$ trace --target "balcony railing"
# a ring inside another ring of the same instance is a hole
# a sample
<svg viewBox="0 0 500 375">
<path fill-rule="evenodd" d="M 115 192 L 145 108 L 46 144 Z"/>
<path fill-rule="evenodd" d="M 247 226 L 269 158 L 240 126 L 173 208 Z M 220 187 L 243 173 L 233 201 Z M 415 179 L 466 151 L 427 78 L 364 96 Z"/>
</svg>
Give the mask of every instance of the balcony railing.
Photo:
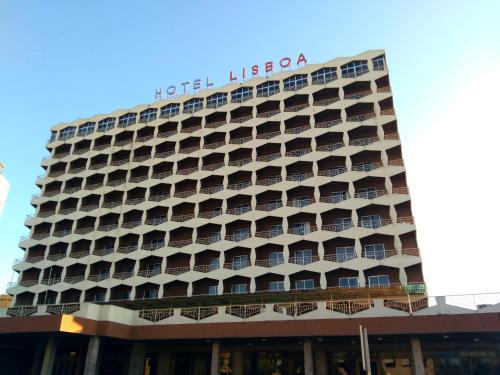
<svg viewBox="0 0 500 375">
<path fill-rule="evenodd" d="M 84 257 L 90 255 L 90 251 L 88 250 L 82 250 L 80 251 L 72 251 L 69 255 L 70 258 L 79 259 Z"/>
<path fill-rule="evenodd" d="M 206 245 L 214 243 L 221 241 L 221 236 L 219 232 L 218 235 L 212 235 L 205 237 L 200 237 L 196 239 L 196 243 L 201 244 L 206 244 Z"/>
<path fill-rule="evenodd" d="M 258 259 L 255 261 L 255 265 L 257 266 L 269 268 L 277 266 L 281 264 L 284 264 L 284 259 L 282 258 L 278 258 L 280 259 Z"/>
<path fill-rule="evenodd" d="M 283 228 L 282 226 L 279 227 L 274 229 L 261 231 L 257 231 L 255 235 L 256 237 L 261 238 L 273 238 L 281 235 L 284 233 Z"/>
<path fill-rule="evenodd" d="M 229 161 L 229 166 L 233 166 L 237 167 L 245 165 L 251 163 L 253 160 L 250 158 L 244 158 L 246 159 L 242 159 Z"/>
<path fill-rule="evenodd" d="M 315 255 L 311 255 L 313 256 L 304 256 L 294 257 L 290 257 L 288 261 L 290 263 L 301 265 L 305 265 L 310 264 L 314 262 L 319 261 L 319 256 Z"/>
<path fill-rule="evenodd" d="M 149 278 L 153 277 L 162 273 L 161 270 L 162 269 L 147 269 L 145 270 L 139 270 L 137 274 L 139 276 Z"/>
<path fill-rule="evenodd" d="M 285 133 L 288 134 L 298 134 L 308 130 L 312 128 L 311 127 L 309 124 L 307 125 L 297 127 L 289 128 L 285 129 Z"/>
<path fill-rule="evenodd" d="M 162 201 L 168 198 L 170 198 L 170 194 L 168 193 L 164 194 L 154 194 L 149 196 L 148 200 L 150 201 L 157 202 Z"/>
<path fill-rule="evenodd" d="M 84 275 L 79 275 L 81 276 L 67 276 L 64 278 L 64 282 L 71 284 L 75 284 L 84 280 L 85 279 Z"/>
<path fill-rule="evenodd" d="M 167 217 L 165 216 L 158 216 L 160 217 L 156 217 L 150 218 L 145 220 L 145 224 L 148 225 L 156 226 L 161 224 L 167 222 Z"/>
<path fill-rule="evenodd" d="M 106 232 L 111 231 L 118 228 L 118 223 L 110 223 L 112 224 L 107 224 L 99 225 L 97 228 L 98 231 L 101 231 Z"/>
<path fill-rule="evenodd" d="M 72 233 L 71 229 L 66 229 L 62 230 L 56 231 L 51 234 L 55 237 L 63 237 L 68 235 Z"/>
<path fill-rule="evenodd" d="M 189 190 L 187 191 L 179 191 L 174 193 L 174 197 L 183 198 L 189 197 L 190 196 L 196 194 L 196 190 Z"/>
<path fill-rule="evenodd" d="M 257 118 L 268 118 L 273 116 L 281 112 L 280 111 L 279 109 L 275 109 L 277 110 L 273 110 L 257 113 Z"/>
<path fill-rule="evenodd" d="M 385 109 L 380 111 L 380 115 L 395 115 L 395 113 L 394 109 Z"/>
<path fill-rule="evenodd" d="M 45 285 L 53 285 L 58 283 L 61 282 L 61 277 L 55 277 L 53 278 L 42 279 L 41 282 L 41 283 Z"/>
<path fill-rule="evenodd" d="M 100 256 L 104 256 L 110 254 L 114 252 L 114 248 L 112 247 L 105 247 L 107 248 L 94 249 L 92 253 L 93 255 Z"/>
<path fill-rule="evenodd" d="M 235 123 L 242 123 L 247 121 L 253 118 L 253 115 L 246 115 L 248 116 L 244 116 L 233 118 L 232 117 L 230 122 Z"/>
<path fill-rule="evenodd" d="M 230 241 L 239 242 L 248 239 L 252 237 L 250 232 L 245 232 L 247 233 L 229 234 L 225 236 L 225 240 Z"/>
<path fill-rule="evenodd" d="M 402 254 L 404 255 L 415 256 L 420 256 L 420 253 L 418 248 L 403 248 L 402 250 Z"/>
<path fill-rule="evenodd" d="M 170 156 L 175 154 L 175 151 L 173 150 L 166 150 L 168 151 L 163 151 L 155 153 L 154 157 L 157 158 L 166 158 Z"/>
<path fill-rule="evenodd" d="M 98 208 L 100 206 L 97 204 L 91 204 L 87 205 L 83 205 L 80 207 L 80 211 L 88 212 Z M 121 202 L 118 203 L 121 204 Z M 104 204 L 103 207 L 105 207 Z"/>
<path fill-rule="evenodd" d="M 198 213 L 198 217 L 208 219 L 222 215 L 222 209 L 220 208 L 216 209 L 215 209 L 208 211 L 201 211 Z"/>
<path fill-rule="evenodd" d="M 250 212 L 252 209 L 250 205 L 245 206 L 237 207 L 233 208 L 229 208 L 226 210 L 226 214 L 237 215 L 241 215 L 245 213 Z"/>
<path fill-rule="evenodd" d="M 141 248 L 144 250 L 151 251 L 153 251 L 164 247 L 165 246 L 165 242 L 162 240 L 160 241 L 147 243 L 143 244 Z"/>
<path fill-rule="evenodd" d="M 315 203 L 315 199 L 312 197 L 307 197 L 309 198 L 294 199 L 287 201 L 287 206 L 292 207 L 300 208 L 305 207 L 314 203 Z"/>
<path fill-rule="evenodd" d="M 321 196 L 320 198 L 320 202 L 325 203 L 329 203 L 334 204 L 342 202 L 348 199 L 350 199 L 350 195 L 349 192 L 345 191 L 346 192 L 342 192 L 342 194 L 335 194 L 328 196 Z"/>
<path fill-rule="evenodd" d="M 92 274 L 87 277 L 87 280 L 97 282 L 108 279 L 110 278 L 110 274 L 109 272 L 105 272 L 105 273 L 96 274 Z"/>
<path fill-rule="evenodd" d="M 117 250 L 118 253 L 128 254 L 129 253 L 138 250 L 138 245 L 136 244 L 137 245 L 122 246 L 118 247 Z"/>
<path fill-rule="evenodd" d="M 206 149 L 216 149 L 225 146 L 225 141 L 220 141 L 222 142 L 206 143 L 204 144 L 203 148 Z"/>
<path fill-rule="evenodd" d="M 256 206 L 256 210 L 265 211 L 270 211 L 283 207 L 283 203 L 280 201 L 278 202 L 276 202 L 264 204 L 260 204 Z"/>
<path fill-rule="evenodd" d="M 180 248 L 186 246 L 187 246 L 193 243 L 192 239 L 187 239 L 185 240 L 171 240 L 168 244 L 169 247 Z"/>
<path fill-rule="evenodd" d="M 108 186 L 114 186 L 112 187 L 118 186 L 125 183 L 126 181 L 126 179 L 124 178 L 120 178 L 122 179 L 108 180 L 106 184 Z"/>
<path fill-rule="evenodd" d="M 188 175 L 190 174 L 198 171 L 198 167 L 190 167 L 192 168 L 188 168 L 178 169 L 177 172 L 178 175 Z"/>
<path fill-rule="evenodd" d="M 413 216 L 407 216 L 405 217 L 398 217 L 397 219 L 397 223 L 404 224 L 411 224 L 411 225 L 415 224 Z"/>
<path fill-rule="evenodd" d="M 349 122 L 362 122 L 375 117 L 376 116 L 375 113 L 365 113 L 365 114 L 350 116 L 347 117 L 346 121 Z"/>
<path fill-rule="evenodd" d="M 281 157 L 281 153 L 275 153 L 266 155 L 256 157 L 256 161 L 265 162 L 269 162 L 277 159 Z"/>
<path fill-rule="evenodd" d="M 249 261 L 237 261 L 239 262 L 224 263 L 223 268 L 228 269 L 235 270 L 239 270 L 251 266 L 251 262 Z"/>
<path fill-rule="evenodd" d="M 230 184 L 227 187 L 228 189 L 233 190 L 241 190 L 246 188 L 252 185 L 251 181 L 241 181 L 241 182 Z"/>
<path fill-rule="evenodd" d="M 121 280 L 127 279 L 134 276 L 134 272 L 130 271 L 126 272 L 117 272 L 113 273 L 112 278 L 116 279 Z"/>
<path fill-rule="evenodd" d="M 206 123 L 205 127 L 208 128 L 217 128 L 227 123 L 227 121 L 225 120 L 219 120 L 221 121 L 209 122 L 211 123 Z"/>
<path fill-rule="evenodd" d="M 152 178 L 157 179 L 163 179 L 168 177 L 172 175 L 174 173 L 171 171 L 165 171 L 161 172 L 157 172 L 152 174 Z"/>
<path fill-rule="evenodd" d="M 252 136 L 248 136 L 246 137 L 231 139 L 230 139 L 229 143 L 232 144 L 243 144 L 252 140 Z"/>
<path fill-rule="evenodd" d="M 307 154 L 312 152 L 312 149 L 310 148 L 302 148 L 304 149 L 300 149 L 289 151 L 288 151 L 284 154 L 288 157 L 300 157 Z"/>
<path fill-rule="evenodd" d="M 318 146 L 316 148 L 317 151 L 322 151 L 331 152 L 341 148 L 345 146 L 345 143 L 343 142 L 338 142 L 330 144 L 326 145 Z"/>
<path fill-rule="evenodd" d="M 256 184 L 262 186 L 269 186 L 273 185 L 282 181 L 282 180 L 281 176 L 275 176 L 267 178 L 264 179 L 260 179 L 256 181 Z"/>
<path fill-rule="evenodd" d="M 362 91 L 345 95 L 344 97 L 344 101 L 345 100 L 359 99 L 369 95 L 372 94 L 372 90 L 365 90 L 367 91 Z"/>
<path fill-rule="evenodd" d="M 403 159 L 392 159 L 394 160 L 389 160 L 388 163 L 389 166 L 404 166 L 404 162 Z"/>
<path fill-rule="evenodd" d="M 313 173 L 311 172 L 306 172 L 302 173 L 292 174 L 286 177 L 287 181 L 293 181 L 300 182 L 312 177 L 313 177 Z"/>
<path fill-rule="evenodd" d="M 198 144 L 197 146 L 187 147 L 182 147 L 179 149 L 179 153 L 188 154 L 193 152 L 196 151 L 200 150 L 200 146 Z"/>
<path fill-rule="evenodd" d="M 313 106 L 326 106 L 330 104 L 334 103 L 340 100 L 339 96 L 334 98 L 331 98 L 314 101 Z"/>
<path fill-rule="evenodd" d="M 374 220 L 360 220 L 358 223 L 358 227 L 366 228 L 371 229 L 376 229 L 387 225 L 392 224 L 392 223 L 391 219 L 381 218 L 382 219 Z"/>
<path fill-rule="evenodd" d="M 193 271 L 199 272 L 206 273 L 219 269 L 219 265 L 211 264 L 207 264 L 209 265 L 196 265 L 193 267 Z"/>
<path fill-rule="evenodd" d="M 195 217 L 194 213 L 190 214 L 187 214 L 173 215 L 171 218 L 172 221 L 179 222 L 184 222 L 192 219 Z"/>
<path fill-rule="evenodd" d="M 366 199 L 374 199 L 381 196 L 387 195 L 387 191 L 384 189 L 379 189 L 377 190 L 373 190 L 357 192 L 355 194 L 355 198 Z"/>
<path fill-rule="evenodd" d="M 324 260 L 329 261 L 340 263 L 348 261 L 357 258 L 357 254 L 355 253 L 352 253 L 348 254 L 325 254 L 324 256 Z"/>
<path fill-rule="evenodd" d="M 214 194 L 216 193 L 224 190 L 224 186 L 222 185 L 217 185 L 219 186 L 215 186 L 203 188 L 200 189 L 200 193 L 205 194 Z"/>
<path fill-rule="evenodd" d="M 380 260 L 397 255 L 397 251 L 394 249 L 384 249 L 386 250 L 381 250 L 369 251 L 363 250 L 362 253 L 362 257 L 365 258 L 376 260 Z"/>
<path fill-rule="evenodd" d="M 278 131 L 269 132 L 260 134 L 257 134 L 256 138 L 259 139 L 270 139 L 275 137 L 281 135 L 281 131 L 278 130 Z"/>
<path fill-rule="evenodd" d="M 126 228 L 131 229 L 129 228 L 134 228 L 143 224 L 142 220 L 133 220 L 131 221 L 127 221 L 122 223 L 121 226 L 122 228 Z"/>
<path fill-rule="evenodd" d="M 306 235 L 315 231 L 317 231 L 317 229 L 316 225 L 311 225 L 307 227 L 294 227 L 293 225 L 289 227 L 287 233 L 289 234 L 302 235 Z"/>
<path fill-rule="evenodd" d="M 349 143 L 350 146 L 366 146 L 368 145 L 376 142 L 380 140 L 379 139 L 378 137 L 369 137 L 367 138 L 362 138 L 350 140 Z"/>
<path fill-rule="evenodd" d="M 342 119 L 335 119 L 331 120 L 327 120 L 325 121 L 316 122 L 314 126 L 316 128 L 329 128 L 339 124 L 342 123 Z"/>
<path fill-rule="evenodd" d="M 56 261 L 62 259 L 66 257 L 66 253 L 64 251 L 63 253 L 49 254 L 47 256 L 47 260 L 54 261 Z"/>
<path fill-rule="evenodd" d="M 285 107 L 284 111 L 287 112 L 297 112 L 310 106 L 309 105 L 308 103 L 307 103 L 302 104 L 288 107 Z"/>
<path fill-rule="evenodd" d="M 322 230 L 327 231 L 340 232 L 354 227 L 353 223 L 351 222 L 347 222 L 349 223 L 335 224 L 326 224 L 321 226 Z"/>
<path fill-rule="evenodd" d="M 38 284 L 39 282 L 38 277 L 37 279 L 25 280 L 21 280 L 19 283 L 20 286 L 26 287 L 30 287 Z"/>
<path fill-rule="evenodd" d="M 44 256 L 42 255 L 38 256 L 29 256 L 26 258 L 26 262 L 29 263 L 36 263 L 41 261 L 44 260 Z"/>
<path fill-rule="evenodd" d="M 383 167 L 383 166 L 382 162 L 378 161 L 374 162 L 364 163 L 357 164 L 352 166 L 352 171 L 365 172 L 367 172 Z"/>
<path fill-rule="evenodd" d="M 188 266 L 179 266 L 177 267 L 167 267 L 165 271 L 165 273 L 173 275 L 179 275 L 190 271 L 190 267 Z"/>
<path fill-rule="evenodd" d="M 391 133 L 389 134 L 385 134 L 384 136 L 384 140 L 399 140 L 400 138 L 399 133 Z"/>
</svg>

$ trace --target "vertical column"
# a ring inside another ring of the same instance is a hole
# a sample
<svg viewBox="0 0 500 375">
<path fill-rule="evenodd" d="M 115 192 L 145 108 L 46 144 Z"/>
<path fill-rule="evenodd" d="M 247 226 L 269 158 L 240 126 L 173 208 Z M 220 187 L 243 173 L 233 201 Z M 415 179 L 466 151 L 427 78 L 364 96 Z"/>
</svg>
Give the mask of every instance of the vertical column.
<svg viewBox="0 0 500 375">
<path fill-rule="evenodd" d="M 40 375 L 51 375 L 53 370 L 57 348 L 57 337 L 50 336 L 47 341 L 42 366 L 40 371 Z"/>
<path fill-rule="evenodd" d="M 314 375 L 313 355 L 312 352 L 312 344 L 310 339 L 305 339 L 303 344 L 304 356 L 304 374 L 307 375 Z"/>
<path fill-rule="evenodd" d="M 85 362 L 84 371 L 83 375 L 94 375 L 98 373 L 98 360 L 100 344 L 100 337 L 96 336 L 92 336 L 89 340 Z"/>
<path fill-rule="evenodd" d="M 163 351 L 159 353 L 158 358 L 158 362 L 157 371 L 156 375 L 172 375 L 173 371 L 172 366 L 173 365 L 172 354 L 169 352 Z"/>
<path fill-rule="evenodd" d="M 233 352 L 231 358 L 232 356 L 232 375 L 243 375 L 243 352 Z"/>
<path fill-rule="evenodd" d="M 39 342 L 36 346 L 34 357 L 30 373 L 30 375 L 36 375 L 40 374 L 40 367 L 42 364 L 42 362 L 44 354 L 44 347 L 43 343 Z"/>
<path fill-rule="evenodd" d="M 322 350 L 319 350 L 315 351 L 315 361 L 316 375 L 328 375 L 327 366 L 327 356 L 325 350 L 320 349 Z"/>
<path fill-rule="evenodd" d="M 145 348 L 145 343 L 135 342 L 132 346 L 130 356 L 128 375 L 143 375 L 144 370 Z"/>
<path fill-rule="evenodd" d="M 212 345 L 211 367 L 210 375 L 219 375 L 220 371 L 220 342 L 218 341 L 214 341 L 213 340 Z"/>
<path fill-rule="evenodd" d="M 414 337 L 410 339 L 411 345 L 411 355 L 412 361 L 413 375 L 425 375 L 425 369 L 424 365 L 422 352 L 420 340 L 418 338 Z"/>
</svg>

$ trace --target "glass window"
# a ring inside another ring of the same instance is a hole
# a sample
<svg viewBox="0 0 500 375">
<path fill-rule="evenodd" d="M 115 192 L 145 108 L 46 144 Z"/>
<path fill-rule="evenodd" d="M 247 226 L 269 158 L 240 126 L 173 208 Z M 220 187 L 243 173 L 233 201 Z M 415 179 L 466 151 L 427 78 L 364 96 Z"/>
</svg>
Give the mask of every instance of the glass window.
<svg viewBox="0 0 500 375">
<path fill-rule="evenodd" d="M 269 230 L 269 236 L 271 237 L 275 237 L 280 235 L 283 234 L 283 228 L 281 224 L 277 224 L 279 225 L 270 225 Z"/>
<path fill-rule="evenodd" d="M 384 244 L 371 244 L 369 245 L 365 245 L 364 247 L 365 257 L 367 258 L 379 260 L 380 259 L 384 259 L 385 257 L 385 248 Z"/>
<path fill-rule="evenodd" d="M 338 78 L 337 77 L 336 68 L 332 67 L 326 67 L 312 73 L 312 83 L 317 85 L 320 84 L 325 84 L 334 80 Z"/>
<path fill-rule="evenodd" d="M 340 231 L 348 229 L 352 227 L 353 226 L 352 221 L 353 220 L 349 217 L 345 218 L 335 218 L 334 222 L 335 228 L 338 231 Z"/>
<path fill-rule="evenodd" d="M 248 228 L 242 228 L 244 229 L 240 229 L 233 231 L 234 241 L 241 241 L 250 237 L 250 233 Z"/>
<path fill-rule="evenodd" d="M 269 254 L 269 265 L 270 267 L 278 265 L 284 263 L 284 259 L 283 254 L 282 252 L 272 252 L 270 253 Z"/>
<path fill-rule="evenodd" d="M 369 276 L 368 279 L 368 283 L 369 287 L 383 287 L 390 286 L 390 280 L 388 275 L 378 275 L 376 276 Z"/>
<path fill-rule="evenodd" d="M 105 300 L 105 293 L 101 292 L 100 293 L 96 293 L 94 296 L 94 302 L 104 302 Z"/>
<path fill-rule="evenodd" d="M 179 114 L 180 112 L 180 104 L 178 103 L 171 103 L 161 108 L 160 118 L 169 118 Z"/>
<path fill-rule="evenodd" d="M 284 90 L 287 91 L 295 91 L 299 89 L 308 85 L 307 78 L 307 74 L 298 74 L 290 77 L 284 80 Z"/>
<path fill-rule="evenodd" d="M 341 67 L 342 73 L 342 77 L 345 78 L 353 78 L 359 76 L 368 72 L 367 60 L 360 60 L 356 61 L 353 61 L 349 63 L 344 65 Z"/>
<path fill-rule="evenodd" d="M 341 262 L 348 261 L 348 260 L 356 258 L 356 255 L 355 250 L 353 246 L 348 246 L 346 247 L 336 247 L 336 256 L 337 262 Z"/>
<path fill-rule="evenodd" d="M 347 199 L 347 195 L 345 191 L 340 191 L 338 192 L 332 192 L 331 197 L 331 203 L 336 203 L 341 202 Z"/>
<path fill-rule="evenodd" d="M 248 293 L 247 292 L 247 284 L 245 283 L 241 283 L 243 284 L 235 284 L 231 285 L 231 293 L 238 294 Z"/>
<path fill-rule="evenodd" d="M 119 117 L 118 126 L 121 127 L 126 127 L 128 126 L 136 123 L 136 113 L 128 113 Z"/>
<path fill-rule="evenodd" d="M 282 281 L 272 281 L 270 282 L 269 283 L 269 290 L 272 291 L 283 291 L 285 290 L 284 286 L 284 282 Z"/>
<path fill-rule="evenodd" d="M 147 122 L 156 119 L 157 109 L 155 108 L 148 108 L 140 113 L 140 117 L 139 121 L 142 122 Z"/>
<path fill-rule="evenodd" d="M 374 187 L 370 187 L 368 188 L 362 188 L 358 190 L 358 196 L 359 198 L 368 199 L 373 199 L 377 197 L 377 192 L 375 188 Z"/>
<path fill-rule="evenodd" d="M 281 199 L 271 199 L 268 204 L 267 206 L 268 210 L 271 210 L 282 207 L 282 203 Z"/>
<path fill-rule="evenodd" d="M 203 99 L 201 98 L 193 98 L 183 103 L 183 113 L 193 113 L 203 109 Z"/>
<path fill-rule="evenodd" d="M 231 101 L 233 102 L 240 103 L 250 99 L 253 97 L 253 91 L 252 87 L 241 87 L 231 92 Z"/>
<path fill-rule="evenodd" d="M 75 133 L 75 127 L 69 127 L 62 129 L 59 134 L 59 140 L 65 140 L 73 137 Z"/>
<path fill-rule="evenodd" d="M 304 280 L 296 280 L 295 283 L 295 289 L 300 290 L 314 289 L 314 280 L 312 279 L 308 279 Z"/>
<path fill-rule="evenodd" d="M 374 70 L 377 71 L 384 70 L 385 68 L 385 58 L 382 54 L 382 56 L 379 56 L 373 59 L 372 59 Z"/>
<path fill-rule="evenodd" d="M 292 226 L 292 228 L 293 234 L 302 235 L 304 235 L 310 233 L 310 224 L 309 222 L 306 222 L 302 223 L 297 223 Z"/>
<path fill-rule="evenodd" d="M 212 232 L 211 235 L 211 241 L 213 242 L 217 242 L 221 240 L 221 233 L 219 232 Z"/>
<path fill-rule="evenodd" d="M 257 97 L 268 97 L 280 92 L 279 81 L 267 81 L 257 86 Z"/>
<path fill-rule="evenodd" d="M 210 271 L 212 271 L 218 269 L 219 269 L 219 258 L 213 258 L 209 260 L 211 261 L 210 262 L 209 267 Z"/>
<path fill-rule="evenodd" d="M 363 216 L 361 220 L 362 226 L 362 227 L 367 228 L 371 228 L 373 229 L 381 227 L 381 223 L 382 223 L 380 215 L 366 215 L 368 216 Z"/>
<path fill-rule="evenodd" d="M 249 266 L 249 259 L 248 255 L 242 255 L 238 256 L 234 256 L 233 259 L 232 266 L 234 270 L 238 270 L 246 267 Z"/>
<path fill-rule="evenodd" d="M 98 127 L 98 131 L 103 132 L 114 128 L 115 124 L 115 118 L 107 118 L 100 121 L 99 120 Z"/>
<path fill-rule="evenodd" d="M 213 95 L 212 95 L 207 98 L 207 108 L 216 108 L 221 106 L 225 104 L 227 104 L 227 93 L 217 93 Z"/>
<path fill-rule="evenodd" d="M 208 286 L 208 295 L 218 295 L 218 286 L 216 285 L 210 285 L 212 286 Z"/>
<path fill-rule="evenodd" d="M 358 286 L 358 278 L 356 277 L 340 277 L 339 280 L 339 287 L 348 288 L 357 288 Z"/>
<path fill-rule="evenodd" d="M 145 290 L 144 293 L 144 299 L 154 299 L 158 298 L 158 290 L 155 290 L 151 289 L 149 290 Z"/>
<path fill-rule="evenodd" d="M 84 136 L 93 133 L 95 128 L 95 122 L 87 122 L 87 123 L 80 125 L 78 129 L 78 135 L 80 136 Z"/>
<path fill-rule="evenodd" d="M 129 300 L 130 298 L 130 291 L 124 291 L 122 294 L 121 299 L 125 300 Z"/>
<path fill-rule="evenodd" d="M 57 136 L 57 132 L 55 131 L 51 131 L 51 135 L 49 141 L 49 142 L 53 142 L 56 138 Z"/>
<path fill-rule="evenodd" d="M 306 265 L 307 264 L 312 263 L 312 251 L 311 249 L 307 249 L 305 250 L 301 250 L 295 251 L 294 256 L 295 254 L 295 260 L 296 264 Z"/>
<path fill-rule="evenodd" d="M 312 203 L 312 199 L 311 198 L 306 196 L 301 196 L 303 197 L 297 197 L 293 199 L 293 203 L 294 207 L 304 207 Z"/>
</svg>

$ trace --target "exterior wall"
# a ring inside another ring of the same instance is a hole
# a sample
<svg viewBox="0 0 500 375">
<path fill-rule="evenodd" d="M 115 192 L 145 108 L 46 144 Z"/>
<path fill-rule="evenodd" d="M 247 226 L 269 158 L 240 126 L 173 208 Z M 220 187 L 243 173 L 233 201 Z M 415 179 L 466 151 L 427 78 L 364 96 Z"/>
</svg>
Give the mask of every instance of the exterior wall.
<svg viewBox="0 0 500 375">
<path fill-rule="evenodd" d="M 277 74 L 169 100 L 60 125 L 53 127 L 54 137 L 46 144 L 52 155 L 41 162 L 47 173 L 36 180 L 42 192 L 31 200 L 37 212 L 25 221 L 32 233 L 19 244 L 25 251 L 24 260 L 13 267 L 19 274 L 18 285 L 9 288 L 19 306 L 32 300 L 50 304 L 60 303 L 62 296 L 79 296 L 81 302 L 94 300 L 107 301 L 130 289 L 129 299 L 167 297 L 185 292 L 188 296 L 208 292 L 208 285 L 218 285 L 218 294 L 229 294 L 233 284 L 247 283 L 247 291 L 265 290 L 264 280 L 273 281 L 276 274 L 283 280 L 285 290 L 293 290 L 297 280 L 314 279 L 314 288 L 327 289 L 327 275 L 343 274 L 344 269 L 357 276 L 360 288 L 368 285 L 367 277 L 382 269 L 394 285 L 407 285 L 406 269 L 421 263 L 415 236 L 415 225 L 409 209 L 410 199 L 404 178 L 399 177 L 405 170 L 402 158 L 386 65 L 375 67 L 372 60 L 385 54 L 379 50 Z M 215 108 L 204 107 L 194 113 L 184 113 L 189 100 L 196 98 L 206 99 L 215 93 L 228 93 L 228 103 Z M 65 129 L 94 121 L 96 126 L 107 118 L 115 118 L 112 129 L 65 137 Z M 353 61 L 367 60 L 367 68 L 355 76 L 343 75 L 342 66 Z M 257 95 L 257 86 L 270 81 L 279 82 L 279 91 L 269 97 Z M 336 68 L 336 78 L 326 82 L 313 81 L 313 74 L 326 67 Z M 371 238 L 385 245 L 385 251 L 374 257 L 366 256 L 366 247 Z M 348 259 L 336 257 L 336 248 L 344 243 L 354 244 L 355 256 Z M 252 97 L 242 102 L 231 101 L 231 92 L 249 86 Z M 218 252 L 219 266 L 196 263 L 205 259 L 201 254 L 208 250 Z M 283 260 L 273 264 L 266 257 L 270 246 L 283 248 Z M 180 113 L 168 118 L 159 116 L 161 109 L 173 103 L 180 103 Z M 284 85 L 288 78 L 305 75 L 306 82 L 290 90 Z M 312 258 L 296 259 L 294 250 L 313 249 Z M 138 119 L 122 127 L 118 119 L 135 112 Z M 379 225 L 367 227 L 365 223 L 369 215 L 380 215 Z M 352 227 L 337 227 L 335 219 L 351 217 Z M 340 187 L 346 189 L 341 200 L 328 196 Z M 270 207 L 266 197 L 281 197 L 281 204 Z M 238 264 L 234 257 L 247 254 L 249 259 Z M 236 234 L 237 229 L 248 229 L 248 238 Z M 158 110 L 151 118 L 140 117 L 149 110 Z M 263 138 L 271 120 L 274 131 Z M 412 248 L 404 248 L 401 239 L 405 237 Z M 309 225 L 299 230 L 293 226 L 305 222 Z M 328 286 L 338 286 L 338 279 L 328 281 Z M 280 109 L 262 113 L 264 106 Z M 368 196 L 362 188 L 375 188 Z M 271 157 L 267 149 L 280 154 Z M 216 205 L 222 211 L 208 211 Z M 282 224 L 272 232 L 271 225 Z M 393 190 L 393 180 L 399 183 Z"/>
</svg>

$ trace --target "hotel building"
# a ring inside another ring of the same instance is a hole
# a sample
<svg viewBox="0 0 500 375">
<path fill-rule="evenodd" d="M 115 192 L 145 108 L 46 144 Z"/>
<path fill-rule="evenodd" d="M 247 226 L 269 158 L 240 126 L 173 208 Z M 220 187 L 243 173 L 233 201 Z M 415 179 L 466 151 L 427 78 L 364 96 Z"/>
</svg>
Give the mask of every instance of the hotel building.
<svg viewBox="0 0 500 375">
<path fill-rule="evenodd" d="M 460 311 L 439 300 L 434 306 L 426 291 L 396 117 L 384 51 L 377 50 L 249 80 L 53 127 L 46 148 L 51 154 L 41 162 L 46 172 L 35 180 L 41 191 L 30 201 L 37 211 L 24 222 L 31 233 L 19 243 L 25 255 L 13 265 L 20 278 L 7 289 L 14 298 L 14 306 L 7 311 L 11 318 L 0 319 L 0 331 L 21 342 L 27 336 L 43 341 L 30 366 L 48 374 L 106 373 L 153 374 L 324 374 L 361 373 L 356 334 L 359 324 L 367 325 L 392 351 L 391 342 L 406 342 L 394 354 L 378 356 L 371 373 L 396 369 L 394 373 L 433 373 L 440 363 L 423 357 L 418 327 L 428 333 L 439 332 L 439 325 L 429 318 L 437 309 L 461 317 Z M 425 317 L 412 332 L 405 324 L 417 315 Z M 457 334 L 469 339 L 456 325 Z"/>
</svg>

